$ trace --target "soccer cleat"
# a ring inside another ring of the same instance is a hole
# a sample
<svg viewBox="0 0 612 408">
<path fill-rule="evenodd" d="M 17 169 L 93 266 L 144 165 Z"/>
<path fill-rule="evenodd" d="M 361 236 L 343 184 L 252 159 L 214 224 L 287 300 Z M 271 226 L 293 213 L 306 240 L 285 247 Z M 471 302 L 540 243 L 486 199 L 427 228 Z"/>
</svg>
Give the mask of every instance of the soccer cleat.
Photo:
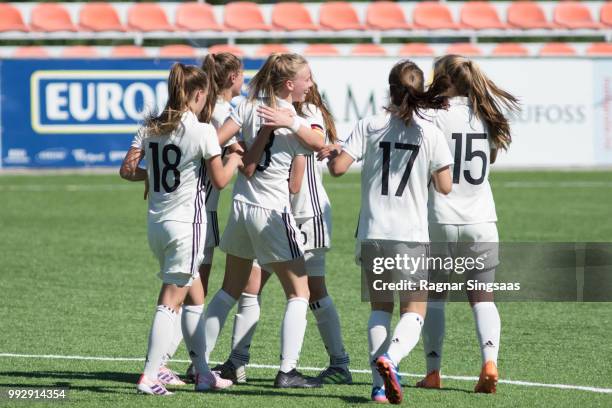
<svg viewBox="0 0 612 408">
<path fill-rule="evenodd" d="M 384 387 L 374 387 L 372 388 L 371 397 L 372 401 L 376 402 L 377 403 L 387 403 L 389 402 L 386 396 Z"/>
<path fill-rule="evenodd" d="M 287 373 L 279 371 L 275 379 L 274 387 L 279 388 L 314 388 L 321 387 L 322 385 L 318 378 L 309 377 L 305 376 L 299 372 L 295 369 L 294 369 Z"/>
<path fill-rule="evenodd" d="M 152 380 L 145 376 L 143 373 L 137 383 L 137 391 L 140 393 L 151 395 L 168 396 L 173 394 L 172 392 L 168 391 L 164 385 L 158 380 Z"/>
<path fill-rule="evenodd" d="M 384 381 L 385 385 L 385 394 L 388 400 L 392 404 L 400 404 L 403 399 L 403 392 L 401 384 L 401 378 L 394 364 L 389 358 L 387 354 L 385 354 L 377 358 L 376 363 L 377 369 Z"/>
<path fill-rule="evenodd" d="M 498 380 L 498 371 L 496 365 L 493 361 L 487 361 L 482 368 L 478 382 L 474 389 L 474 392 L 479 393 L 496 393 L 496 387 Z"/>
<path fill-rule="evenodd" d="M 231 360 L 227 360 L 227 361 L 214 367 L 211 371 L 218 372 L 221 378 L 230 380 L 237 384 L 243 384 L 247 383 L 247 380 L 245 366 L 235 367 Z"/>
<path fill-rule="evenodd" d="M 193 364 L 190 364 L 186 371 L 185 378 L 185 382 L 187 383 L 194 384 L 196 381 L 196 377 L 197 373 Z"/>
<path fill-rule="evenodd" d="M 229 387 L 233 385 L 233 381 L 221 378 L 218 373 L 210 371 L 203 375 L 197 373 L 196 377 L 195 390 L 200 392 L 207 391 L 212 391 L 221 390 Z"/>
<path fill-rule="evenodd" d="M 317 378 L 321 383 L 326 384 L 335 384 L 337 385 L 342 384 L 352 384 L 352 376 L 349 370 L 342 367 L 336 367 L 330 366 L 318 374 Z"/>
<path fill-rule="evenodd" d="M 158 379 L 162 384 L 166 385 L 181 386 L 187 384 L 182 380 L 181 380 L 177 373 L 176 373 L 167 367 L 162 365 L 158 373 Z"/>
<path fill-rule="evenodd" d="M 434 370 L 427 374 L 425 378 L 415 384 L 417 388 L 436 389 L 442 389 L 441 382 L 440 370 Z"/>
</svg>

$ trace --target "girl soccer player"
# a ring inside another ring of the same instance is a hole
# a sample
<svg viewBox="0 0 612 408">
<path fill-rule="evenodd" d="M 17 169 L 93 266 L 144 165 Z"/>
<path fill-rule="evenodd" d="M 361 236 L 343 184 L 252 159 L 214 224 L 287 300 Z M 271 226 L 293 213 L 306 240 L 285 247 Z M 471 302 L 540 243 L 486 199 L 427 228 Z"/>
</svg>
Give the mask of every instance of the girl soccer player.
<svg viewBox="0 0 612 408">
<path fill-rule="evenodd" d="M 309 294 L 303 256 L 303 246 L 298 239 L 299 233 L 291 212 L 290 191 L 295 192 L 301 187 L 295 181 L 298 172 L 303 171 L 307 156 L 311 152 L 300 145 L 294 134 L 303 126 L 308 126 L 303 119 L 295 117 L 290 129 L 265 127 L 257 115 L 257 107 L 263 105 L 293 110 L 293 102 L 303 102 L 312 84 L 309 66 L 304 58 L 296 54 L 272 54 L 249 83 L 249 97 L 239 104 L 219 131 L 219 142 L 222 146 L 241 129 L 245 152 L 244 168 L 237 178 L 233 193 L 233 206 L 219 247 L 227 254 L 225 275 L 223 285 L 211 301 L 206 312 L 205 324 L 208 346 L 208 354 L 212 350 L 228 314 L 241 295 L 248 281 L 254 259 L 277 274 L 286 294 L 287 302 L 281 330 L 281 365 L 275 381 L 276 388 L 298 387 L 303 388 L 321 386 L 318 381 L 303 376 L 296 369 L 305 331 Z M 290 169 L 293 176 L 289 182 Z"/>
<path fill-rule="evenodd" d="M 453 188 L 451 194 L 443 195 L 431 189 L 429 206 L 430 234 L 432 241 L 445 243 L 457 250 L 457 242 L 471 243 L 485 252 L 498 243 L 497 218 L 491 188 L 488 180 L 490 164 L 494 163 L 499 149 L 507 149 L 511 140 L 509 123 L 501 108 L 512 111 L 518 107 L 516 98 L 498 87 L 485 75 L 473 61 L 457 55 L 446 55 L 435 62 L 434 76 L 445 76 L 452 82 L 447 94 L 450 106 L 448 110 L 440 110 L 434 113 L 434 124 L 441 129 L 454 156 L 453 171 Z M 493 293 L 479 292 L 467 292 L 473 313 L 482 357 L 482 370 L 474 392 L 495 393 L 498 377 L 497 364 L 500 336 L 500 318 L 493 300 Z M 428 303 L 427 316 L 423 332 L 427 369 L 427 376 L 416 386 L 427 388 L 441 388 L 440 371 L 445 321 L 444 314 L 446 294 L 437 295 Z M 485 270 L 468 278 L 484 281 L 493 279 L 497 259 L 492 259 Z"/>
<path fill-rule="evenodd" d="M 221 152 L 214 127 L 198 122 L 198 116 L 204 107 L 209 86 L 206 75 L 199 68 L 178 63 L 171 68 L 168 81 L 168 102 L 160 115 L 149 117 L 137 134 L 121 166 L 120 175 L 127 180 L 140 181 L 147 179 L 152 188 L 148 195 L 148 237 L 150 248 L 159 260 L 160 270 L 159 275 L 163 281 L 151 329 L 144 371 L 138 382 L 137 389 L 142 393 L 157 395 L 170 395 L 163 383 L 158 380 L 158 372 L 171 341 L 177 314 L 183 303 L 187 306 L 182 316 L 183 334 L 193 363 L 197 371 L 196 391 L 226 388 L 232 383 L 220 378 L 209 370 L 203 351 L 205 347 L 205 335 L 201 321 L 201 313 L 191 313 L 189 307 L 193 306 L 201 310 L 205 298 L 201 285 L 192 285 L 197 273 L 205 243 L 203 237 L 206 225 L 203 209 L 206 198 L 206 192 L 203 183 L 205 173 L 209 174 L 211 183 L 217 188 L 223 188 L 231 179 L 234 171 L 241 162 L 239 155 L 231 155 L 224 166 L 220 156 Z M 137 166 L 144 157 L 147 162 L 147 171 Z"/>
<path fill-rule="evenodd" d="M 329 161 L 328 166 L 333 176 L 339 176 L 345 173 L 354 161 L 362 161 L 361 180 L 361 207 L 357 237 L 361 244 L 362 266 L 367 269 L 366 257 L 392 257 L 411 252 L 413 248 L 429 241 L 427 213 L 427 188 L 430 178 L 440 194 L 449 194 L 451 187 L 450 166 L 452 159 L 448 147 L 441 132 L 434 125 L 419 119 L 420 110 L 443 107 L 443 99 L 438 96 L 445 83 L 441 77 L 424 92 L 423 72 L 412 61 L 402 60 L 394 66 L 389 75 L 389 87 L 390 101 L 385 113 L 365 118 L 359 122 L 347 140 L 340 154 Z M 379 402 L 401 403 L 403 394 L 397 369 L 400 362 L 417 344 L 426 310 L 426 296 L 418 292 L 410 294 L 400 293 L 400 320 L 391 336 L 389 332 L 394 300 L 385 301 L 376 295 L 370 283 L 371 312 L 368 327 L 370 358 L 373 376 L 372 400 Z"/>
</svg>

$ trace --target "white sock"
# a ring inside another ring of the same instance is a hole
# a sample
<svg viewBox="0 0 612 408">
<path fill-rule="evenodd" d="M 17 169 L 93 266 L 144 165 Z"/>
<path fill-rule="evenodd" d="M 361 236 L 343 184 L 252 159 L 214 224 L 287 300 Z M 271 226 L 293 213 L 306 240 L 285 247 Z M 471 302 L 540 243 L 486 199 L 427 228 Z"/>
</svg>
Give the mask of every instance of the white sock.
<svg viewBox="0 0 612 408">
<path fill-rule="evenodd" d="M 206 310 L 204 320 L 206 349 L 205 358 L 208 363 L 210 355 L 216 344 L 216 342 L 223 327 L 226 319 L 237 300 L 235 299 L 222 289 L 220 289 L 215 295 L 209 304 Z"/>
<path fill-rule="evenodd" d="M 310 304 L 310 308 L 315 316 L 320 335 L 330 358 L 330 366 L 341 367 L 348 370 L 349 357 L 344 348 L 339 317 L 333 301 L 329 295 L 319 300 Z"/>
<path fill-rule="evenodd" d="M 375 364 L 376 359 L 386 351 L 389 346 L 390 336 L 389 336 L 392 314 L 384 311 L 374 310 L 371 312 L 368 325 L 369 354 L 373 380 L 373 386 L 378 387 L 382 387 L 384 383 L 377 370 Z"/>
<path fill-rule="evenodd" d="M 280 371 L 287 373 L 296 368 L 302 346 L 306 328 L 307 322 L 306 316 L 308 308 L 308 300 L 303 298 L 295 297 L 287 301 L 286 307 L 281 329 L 281 360 Z"/>
<path fill-rule="evenodd" d="M 476 325 L 476 329 L 482 357 L 483 364 L 489 361 L 493 361 L 497 365 L 501 328 L 500 317 L 496 305 L 492 302 L 481 302 L 475 304 L 472 309 Z"/>
<path fill-rule="evenodd" d="M 403 358 L 405 358 L 416 345 L 419 339 L 424 320 L 418 313 L 410 312 L 401 315 L 400 320 L 395 328 L 387 354 L 396 367 L 397 367 Z"/>
<path fill-rule="evenodd" d="M 181 319 L 183 311 L 183 308 L 180 307 L 178 315 L 175 320 L 171 342 L 169 348 L 165 354 L 162 361 L 162 365 L 167 365 L 167 364 L 175 354 L 183 339 L 183 335 L 181 325 Z"/>
<path fill-rule="evenodd" d="M 169 348 L 172 339 L 174 324 L 177 315 L 172 308 L 164 305 L 158 305 L 155 312 L 149 337 L 147 354 L 144 369 L 144 374 L 150 379 L 157 380 L 159 370 L 163 360 L 163 356 Z"/>
<path fill-rule="evenodd" d="M 232 350 L 229 358 L 236 368 L 248 364 L 250 357 L 249 351 L 251 343 L 260 315 L 260 300 L 259 296 L 243 292 L 238 302 L 237 311 L 234 322 L 232 340 Z"/>
<path fill-rule="evenodd" d="M 202 317 L 204 305 L 183 305 L 182 328 L 184 335 L 185 343 L 191 360 L 198 373 L 203 374 L 208 372 L 209 370 L 205 356 L 206 347 L 205 338 L 204 321 Z"/>
<path fill-rule="evenodd" d="M 435 370 L 440 370 L 441 366 L 441 362 L 445 332 L 445 301 L 429 301 L 427 307 L 427 311 L 422 331 L 427 370 L 427 374 Z"/>
</svg>

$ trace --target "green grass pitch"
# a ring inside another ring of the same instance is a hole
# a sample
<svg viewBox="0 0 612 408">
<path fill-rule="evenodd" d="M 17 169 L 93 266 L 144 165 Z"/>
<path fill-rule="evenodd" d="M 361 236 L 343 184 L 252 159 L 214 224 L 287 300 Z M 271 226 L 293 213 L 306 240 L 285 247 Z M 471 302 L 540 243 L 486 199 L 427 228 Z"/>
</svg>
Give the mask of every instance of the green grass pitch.
<svg viewBox="0 0 612 408">
<path fill-rule="evenodd" d="M 157 266 L 146 242 L 146 204 L 142 199 L 142 184 L 124 182 L 115 175 L 0 175 L 0 352 L 38 355 L 89 356 L 144 358 L 148 332 L 160 283 L 155 275 Z M 249 384 L 217 393 L 195 394 L 190 386 L 178 389 L 171 400 L 137 395 L 134 386 L 142 369 L 143 361 L 109 361 L 0 357 L 0 387 L 31 386 L 66 386 L 70 388 L 68 405 L 99 406 L 136 406 L 263 407 L 358 406 L 369 404 L 370 374 L 356 374 L 353 386 L 327 386 L 318 390 L 278 390 L 271 387 L 276 369 L 248 368 Z M 501 378 L 535 383 L 564 384 L 612 389 L 612 343 L 609 336 L 612 323 L 612 303 L 515 303 L 498 304 L 502 320 L 502 341 L 499 364 Z M 499 218 L 500 237 L 504 241 L 591 241 L 612 242 L 612 172 L 493 172 L 492 181 Z M 359 271 L 353 262 L 354 232 L 359 203 L 359 175 L 353 173 L 339 179 L 325 178 L 334 213 L 333 248 L 327 259 L 328 285 L 339 311 L 345 340 L 354 369 L 368 369 L 366 327 L 370 308 L 359 300 Z M 414 389 L 415 377 L 405 377 L 406 406 L 474 407 L 479 406 L 548 406 L 563 407 L 612 406 L 612 394 L 500 383 L 497 395 L 473 395 L 474 381 L 445 380 L 442 392 Z M 478 376 L 480 359 L 471 311 L 467 305 L 454 303 L 448 306 L 443 374 L 462 376 Z M 278 282 L 273 278 L 263 296 L 262 318 L 252 345 L 252 363 L 276 366 L 279 350 L 279 330 L 284 298 Z M 304 367 L 323 367 L 328 360 L 311 314 L 300 363 Z M 419 374 L 425 371 L 421 345 L 401 365 L 402 372 Z M 212 358 L 215 362 L 224 359 L 228 352 L 232 322 L 229 318 Z M 210 288 L 213 293 L 220 287 L 225 257 L 216 251 Z M 219 219 L 223 228 L 230 200 L 229 192 L 222 193 Z M 188 363 L 174 362 L 171 366 L 182 373 Z M 187 360 L 183 345 L 175 359 Z M 5 398 L 0 405 L 11 404 Z"/>
</svg>

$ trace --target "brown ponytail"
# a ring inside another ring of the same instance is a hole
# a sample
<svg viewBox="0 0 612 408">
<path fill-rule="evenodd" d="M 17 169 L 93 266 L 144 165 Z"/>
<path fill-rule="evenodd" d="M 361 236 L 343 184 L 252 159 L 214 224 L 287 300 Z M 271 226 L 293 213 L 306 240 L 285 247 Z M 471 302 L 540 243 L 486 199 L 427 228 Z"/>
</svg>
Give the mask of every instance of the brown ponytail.
<svg viewBox="0 0 612 408">
<path fill-rule="evenodd" d="M 266 61 L 249 83 L 249 91 L 248 100 L 254 100 L 261 97 L 269 99 L 270 107 L 276 107 L 276 99 L 275 95 L 281 92 L 287 81 L 294 78 L 301 67 L 308 63 L 301 55 L 290 53 L 274 53 L 268 57 Z"/>
<path fill-rule="evenodd" d="M 201 69 L 206 73 L 209 85 L 210 84 L 206 102 L 199 119 L 202 122 L 210 123 L 216 102 L 220 94 L 232 85 L 230 78 L 231 73 L 238 73 L 242 68 L 242 63 L 238 57 L 230 53 L 221 53 L 217 54 L 209 54 L 204 58 Z"/>
<path fill-rule="evenodd" d="M 321 111 L 326 129 L 326 135 L 330 143 L 334 144 L 337 140 L 337 133 L 333 116 L 332 115 L 319 92 L 317 84 L 313 80 L 313 85 L 307 94 L 304 102 L 293 102 L 297 113 L 304 117 L 303 109 L 306 104 L 311 104 L 317 107 Z"/>
</svg>

